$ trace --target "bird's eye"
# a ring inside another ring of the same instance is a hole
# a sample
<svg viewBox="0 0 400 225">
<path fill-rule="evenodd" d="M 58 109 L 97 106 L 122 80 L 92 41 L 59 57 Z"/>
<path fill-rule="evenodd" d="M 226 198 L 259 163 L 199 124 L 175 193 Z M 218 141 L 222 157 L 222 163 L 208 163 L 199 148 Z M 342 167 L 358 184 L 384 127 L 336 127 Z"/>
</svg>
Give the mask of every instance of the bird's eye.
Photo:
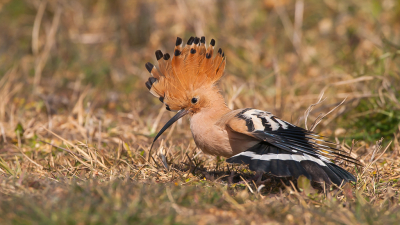
<svg viewBox="0 0 400 225">
<path fill-rule="evenodd" d="M 192 104 L 196 104 L 198 101 L 198 99 L 196 98 L 192 98 L 191 101 Z"/>
</svg>

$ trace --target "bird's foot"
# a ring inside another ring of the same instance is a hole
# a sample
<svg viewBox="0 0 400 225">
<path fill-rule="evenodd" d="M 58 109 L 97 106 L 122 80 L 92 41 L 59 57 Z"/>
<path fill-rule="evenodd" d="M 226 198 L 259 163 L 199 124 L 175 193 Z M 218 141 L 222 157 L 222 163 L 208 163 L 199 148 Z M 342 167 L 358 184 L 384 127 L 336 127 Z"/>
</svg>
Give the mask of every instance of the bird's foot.
<svg viewBox="0 0 400 225">
<path fill-rule="evenodd" d="M 254 182 L 257 186 L 262 184 L 265 182 L 263 181 L 262 180 L 262 175 L 265 173 L 263 172 L 256 172 L 255 176 L 249 179 L 247 179 L 241 178 L 243 179 L 235 184 L 244 184 L 248 183 L 252 184 Z M 235 172 L 232 172 L 228 179 L 229 181 L 230 179 L 231 183 L 233 183 L 232 181 L 235 174 L 233 173 Z"/>
</svg>

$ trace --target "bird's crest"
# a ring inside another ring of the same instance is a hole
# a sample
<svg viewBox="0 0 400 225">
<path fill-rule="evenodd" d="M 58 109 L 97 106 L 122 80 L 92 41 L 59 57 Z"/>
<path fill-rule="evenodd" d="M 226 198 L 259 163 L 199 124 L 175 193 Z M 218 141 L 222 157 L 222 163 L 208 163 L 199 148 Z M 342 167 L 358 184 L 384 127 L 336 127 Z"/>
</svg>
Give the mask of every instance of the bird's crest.
<svg viewBox="0 0 400 225">
<path fill-rule="evenodd" d="M 146 63 L 146 68 L 152 75 L 146 83 L 146 86 L 152 94 L 160 99 L 160 101 L 167 105 L 167 109 L 176 110 L 180 110 L 190 96 L 190 93 L 202 87 L 209 87 L 213 85 L 222 77 L 226 64 L 226 60 L 221 49 L 219 49 L 215 57 L 213 57 L 215 42 L 213 38 L 207 48 L 205 42 L 205 37 L 191 37 L 188 41 L 185 47 L 183 47 L 182 39 L 178 37 L 176 41 L 174 52 L 172 59 L 168 53 L 164 54 L 159 50 L 155 52 L 158 63 L 158 68 L 150 63 Z"/>
</svg>

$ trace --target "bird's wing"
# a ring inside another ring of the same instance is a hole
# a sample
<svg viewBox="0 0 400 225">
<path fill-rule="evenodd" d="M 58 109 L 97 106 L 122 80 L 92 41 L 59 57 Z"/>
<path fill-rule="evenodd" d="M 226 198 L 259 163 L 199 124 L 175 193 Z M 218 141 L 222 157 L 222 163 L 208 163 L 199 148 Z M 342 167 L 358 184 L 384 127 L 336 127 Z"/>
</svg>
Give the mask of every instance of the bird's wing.
<svg viewBox="0 0 400 225">
<path fill-rule="evenodd" d="M 226 117 L 225 126 L 235 132 L 250 136 L 262 141 L 266 142 L 283 150 L 293 153 L 304 153 L 318 158 L 325 161 L 330 161 L 330 158 L 338 159 L 342 159 L 351 163 L 360 164 L 357 160 L 347 155 L 347 153 L 336 148 L 333 143 L 325 140 L 319 135 L 280 119 L 268 112 L 250 108 L 245 108 L 247 109 L 236 110 L 231 113 L 227 119 Z"/>
</svg>

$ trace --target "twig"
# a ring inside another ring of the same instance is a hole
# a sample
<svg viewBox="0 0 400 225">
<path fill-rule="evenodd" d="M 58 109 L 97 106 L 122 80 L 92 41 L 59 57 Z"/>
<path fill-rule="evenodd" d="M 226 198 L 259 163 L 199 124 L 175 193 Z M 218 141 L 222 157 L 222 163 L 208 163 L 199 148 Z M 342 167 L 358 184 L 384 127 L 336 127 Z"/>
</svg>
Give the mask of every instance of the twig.
<svg viewBox="0 0 400 225">
<path fill-rule="evenodd" d="M 347 98 L 344 99 L 344 100 L 331 110 L 327 113 L 321 117 L 318 117 L 310 129 L 312 132 L 316 127 L 323 119 L 324 118 L 328 115 L 335 110 L 345 102 Z"/>
<path fill-rule="evenodd" d="M 32 33 L 32 51 L 34 55 L 37 55 L 39 51 L 39 40 L 38 42 L 39 36 L 39 32 L 41 23 L 44 13 L 47 4 L 47 0 L 42 0 L 40 3 L 39 8 L 36 15 L 33 26 Z"/>
<path fill-rule="evenodd" d="M 319 100 L 315 103 L 309 106 L 307 110 L 306 110 L 304 115 L 305 119 L 305 127 L 308 131 L 307 120 L 307 119 L 314 106 L 318 105 L 319 104 L 324 101 L 325 101 L 326 98 L 322 100 L 321 100 L 324 94 L 324 92 L 322 91 L 319 97 Z"/>
<path fill-rule="evenodd" d="M 47 34 L 46 43 L 44 49 L 35 68 L 34 83 L 34 87 L 36 88 L 39 84 L 40 82 L 43 69 L 48 59 L 50 52 L 50 51 L 54 44 L 55 40 L 55 36 L 58 28 L 62 10 L 61 11 L 61 7 L 57 7 L 55 14 L 53 18 L 52 24 L 48 36 Z"/>
<path fill-rule="evenodd" d="M 254 192 L 250 186 L 249 185 L 247 181 L 241 176 L 240 177 L 244 182 L 250 191 L 250 192 L 254 194 Z"/>
</svg>

